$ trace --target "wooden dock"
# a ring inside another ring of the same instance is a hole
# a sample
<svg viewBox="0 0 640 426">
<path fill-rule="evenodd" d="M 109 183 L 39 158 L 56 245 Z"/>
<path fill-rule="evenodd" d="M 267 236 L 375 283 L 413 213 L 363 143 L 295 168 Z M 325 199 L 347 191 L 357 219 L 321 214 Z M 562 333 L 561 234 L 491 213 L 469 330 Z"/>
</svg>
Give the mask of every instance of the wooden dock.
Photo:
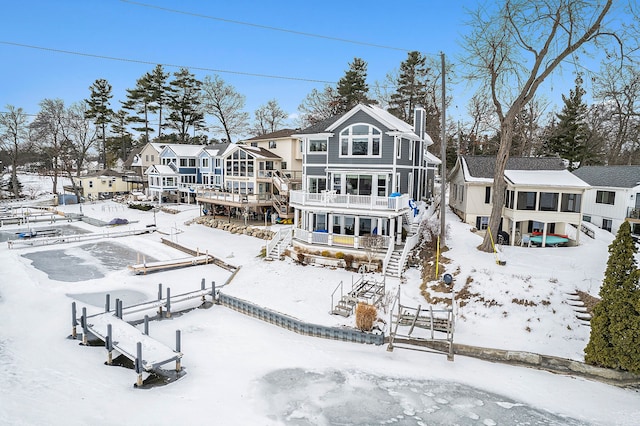
<svg viewBox="0 0 640 426">
<path fill-rule="evenodd" d="M 214 260 L 213 256 L 207 254 L 203 255 L 162 261 L 146 262 L 127 266 L 127 267 L 137 275 L 164 270 L 200 265 L 213 264 Z"/>
</svg>

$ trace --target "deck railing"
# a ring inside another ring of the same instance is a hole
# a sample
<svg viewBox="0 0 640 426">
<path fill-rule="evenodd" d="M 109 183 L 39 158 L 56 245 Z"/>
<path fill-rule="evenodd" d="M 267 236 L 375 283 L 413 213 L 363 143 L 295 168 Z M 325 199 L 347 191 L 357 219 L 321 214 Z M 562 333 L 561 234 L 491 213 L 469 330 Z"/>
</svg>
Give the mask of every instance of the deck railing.
<svg viewBox="0 0 640 426">
<path fill-rule="evenodd" d="M 295 228 L 293 232 L 293 238 L 308 244 L 321 244 L 329 246 L 337 246 L 356 249 L 361 248 L 359 236 L 340 234 L 332 234 L 325 232 L 310 231 L 298 228 Z M 391 238 L 387 236 L 383 236 L 384 240 L 380 248 L 386 250 L 389 246 L 393 247 L 393 243 L 391 242 Z"/>
<path fill-rule="evenodd" d="M 324 191 L 320 193 L 311 193 L 303 191 L 290 191 L 290 204 L 295 205 L 306 206 L 354 208 L 373 210 L 390 210 L 398 212 L 409 208 L 409 195 L 407 194 L 391 197 L 382 197 L 369 195 L 338 194 L 334 191 Z"/>
</svg>

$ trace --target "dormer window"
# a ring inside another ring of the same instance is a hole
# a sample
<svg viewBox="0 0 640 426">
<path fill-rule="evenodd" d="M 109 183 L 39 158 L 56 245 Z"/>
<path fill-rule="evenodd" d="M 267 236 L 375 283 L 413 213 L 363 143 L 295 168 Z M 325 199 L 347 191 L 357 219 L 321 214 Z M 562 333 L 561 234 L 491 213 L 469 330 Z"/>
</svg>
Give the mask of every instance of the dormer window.
<svg viewBox="0 0 640 426">
<path fill-rule="evenodd" d="M 381 144 L 381 131 L 375 127 L 367 124 L 354 124 L 343 130 L 340 134 L 340 157 L 347 157 L 355 156 L 362 157 L 381 157 L 381 152 L 380 148 Z"/>
</svg>

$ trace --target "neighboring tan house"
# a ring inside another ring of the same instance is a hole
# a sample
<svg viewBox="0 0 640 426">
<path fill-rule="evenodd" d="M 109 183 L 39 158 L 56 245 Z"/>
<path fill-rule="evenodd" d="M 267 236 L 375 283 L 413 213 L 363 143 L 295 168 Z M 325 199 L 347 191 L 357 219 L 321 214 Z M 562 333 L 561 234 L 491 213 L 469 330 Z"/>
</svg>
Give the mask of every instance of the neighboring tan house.
<svg viewBox="0 0 640 426">
<path fill-rule="evenodd" d="M 636 239 L 640 239 L 640 165 L 626 165 L 622 166 L 584 166 L 572 172 L 591 186 L 585 193 L 583 205 L 583 221 L 590 222 L 599 227 L 616 234 L 621 224 L 625 221 L 630 221 L 632 232 Z"/>
<path fill-rule="evenodd" d="M 76 178 L 77 184 L 81 189 L 81 195 L 88 200 L 95 200 L 110 199 L 118 195 L 123 195 L 128 193 L 132 190 L 131 183 L 124 180 L 125 174 L 110 170 L 104 170 L 95 172 Z"/>
<path fill-rule="evenodd" d="M 225 207 L 229 213 L 233 209 L 252 218 L 262 218 L 273 208 L 272 191 L 273 176 L 281 173 L 281 158 L 267 149 L 240 144 L 230 144 L 221 156 L 221 163 L 223 170 L 223 190 L 216 190 L 209 187 L 199 186 L 196 200 L 204 205 L 205 210 L 215 212 L 220 207 Z"/>
<path fill-rule="evenodd" d="M 150 142 L 145 145 L 135 156 L 133 161 L 131 167 L 139 172 L 141 177 L 147 169 L 152 165 L 160 164 L 160 154 L 164 148 L 168 144 L 162 143 L 158 143 Z"/>
<path fill-rule="evenodd" d="M 582 197 L 589 185 L 566 170 L 561 159 L 546 157 L 509 157 L 503 176 L 507 185 L 500 229 L 491 231 L 496 240 L 499 234 L 512 245 L 527 239 L 532 235 L 540 234 L 543 238 L 542 245 L 546 245 L 546 236 L 550 234 L 566 235 L 569 230 L 568 225 L 573 225 L 580 229 Z M 449 206 L 464 222 L 474 226 L 482 232 L 487 229 L 492 209 L 493 197 L 493 179 L 495 167 L 495 157 L 487 157 L 460 155 L 449 175 Z M 579 232 L 576 232 L 576 244 L 579 240 Z"/>
</svg>

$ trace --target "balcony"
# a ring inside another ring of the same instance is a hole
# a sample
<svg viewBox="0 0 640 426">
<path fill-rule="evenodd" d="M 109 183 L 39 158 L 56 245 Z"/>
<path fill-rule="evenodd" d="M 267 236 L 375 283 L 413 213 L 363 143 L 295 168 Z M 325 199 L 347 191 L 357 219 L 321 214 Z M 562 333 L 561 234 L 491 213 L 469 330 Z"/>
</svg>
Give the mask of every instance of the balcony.
<svg viewBox="0 0 640 426">
<path fill-rule="evenodd" d="M 630 207 L 627 209 L 627 213 L 626 218 L 640 220 L 640 208 L 637 207 L 633 208 L 634 207 Z"/>
<path fill-rule="evenodd" d="M 197 188 L 197 200 L 201 202 L 207 202 L 215 204 L 219 204 L 237 206 L 249 205 L 250 206 L 270 206 L 272 201 L 271 198 L 271 194 L 246 194 L 232 193 L 213 189 L 201 188 Z"/>
<path fill-rule="evenodd" d="M 403 194 L 398 196 L 388 197 L 358 195 L 348 194 L 338 194 L 333 191 L 324 191 L 320 193 L 310 193 L 302 191 L 290 191 L 290 204 L 297 207 L 317 207 L 368 210 L 401 212 L 409 208 L 409 202 L 410 198 L 408 194 Z"/>
</svg>

